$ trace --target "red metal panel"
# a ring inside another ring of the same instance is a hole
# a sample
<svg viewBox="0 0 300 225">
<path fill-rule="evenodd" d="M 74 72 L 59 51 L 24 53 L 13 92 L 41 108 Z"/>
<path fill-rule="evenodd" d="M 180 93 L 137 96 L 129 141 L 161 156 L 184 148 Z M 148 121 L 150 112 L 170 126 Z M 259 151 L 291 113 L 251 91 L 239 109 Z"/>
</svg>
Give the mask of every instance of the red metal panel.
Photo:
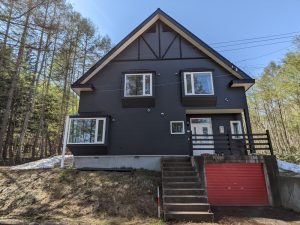
<svg viewBox="0 0 300 225">
<path fill-rule="evenodd" d="M 213 205 L 257 205 L 264 206 L 269 205 L 268 197 L 264 175 L 263 166 L 261 163 L 222 163 L 220 164 L 206 164 L 205 168 L 206 176 L 207 189 L 208 199 L 209 203 Z"/>
</svg>

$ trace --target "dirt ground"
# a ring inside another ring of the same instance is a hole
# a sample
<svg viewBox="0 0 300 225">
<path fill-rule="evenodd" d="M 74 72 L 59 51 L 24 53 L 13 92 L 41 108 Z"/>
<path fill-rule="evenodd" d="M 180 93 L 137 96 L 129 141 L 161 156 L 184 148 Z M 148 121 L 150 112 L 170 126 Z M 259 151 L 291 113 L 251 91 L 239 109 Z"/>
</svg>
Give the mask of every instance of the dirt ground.
<svg viewBox="0 0 300 225">
<path fill-rule="evenodd" d="M 271 225 L 300 224 L 300 214 L 293 211 L 282 208 L 264 207 L 213 207 L 212 209 L 215 214 L 215 221 L 221 224 L 243 224 L 248 225 L 252 224 L 259 225 L 266 224 Z"/>
<path fill-rule="evenodd" d="M 8 168 L 0 168 L 0 224 L 21 225 L 21 224 L 40 225 L 120 225 L 136 225 L 140 224 L 159 225 L 170 224 L 174 225 L 185 224 L 192 225 L 196 223 L 166 223 L 156 218 L 156 188 L 160 181 L 160 173 L 142 171 L 128 172 L 120 172 L 78 171 L 73 169 L 63 170 L 58 169 L 48 170 L 12 171 Z M 276 224 L 280 225 L 289 224 L 300 224 L 300 215 L 292 211 L 281 208 L 261 207 L 212 207 L 215 214 L 215 224 L 271 224 Z"/>
</svg>

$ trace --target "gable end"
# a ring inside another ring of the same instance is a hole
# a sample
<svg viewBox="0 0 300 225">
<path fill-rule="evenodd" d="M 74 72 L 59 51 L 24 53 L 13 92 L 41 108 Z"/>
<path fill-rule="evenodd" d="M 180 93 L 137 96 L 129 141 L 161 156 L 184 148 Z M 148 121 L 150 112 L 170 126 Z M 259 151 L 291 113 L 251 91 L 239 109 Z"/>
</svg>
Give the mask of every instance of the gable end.
<svg viewBox="0 0 300 225">
<path fill-rule="evenodd" d="M 172 31 L 176 34 L 169 43 L 168 49 L 173 45 L 179 45 L 181 49 L 182 44 L 194 46 L 207 57 L 211 59 L 228 71 L 237 78 L 242 80 L 246 79 L 248 80 L 252 78 L 214 50 L 201 40 L 185 28 L 172 18 L 162 11 L 163 10 L 158 9 L 128 35 L 108 53 L 92 67 L 81 77 L 72 85 L 72 89 L 75 85 L 84 84 L 89 80 L 111 61 L 118 57 L 127 47 L 131 46 L 133 42 L 138 41 L 138 48 L 140 48 L 142 41 L 144 46 L 148 46 L 149 51 L 147 55 L 149 58 L 152 53 L 152 59 L 160 60 L 163 58 L 169 58 L 169 53 L 167 48 L 161 52 L 161 44 L 159 39 L 159 52 L 157 52 L 157 48 L 153 48 L 153 46 L 150 46 L 149 42 L 144 34 L 153 34 L 158 31 L 162 36 L 164 32 L 168 32 Z M 159 25 L 157 29 L 157 24 L 163 24 L 162 29 Z M 180 49 L 179 53 L 181 57 L 183 53 L 182 53 Z"/>
</svg>

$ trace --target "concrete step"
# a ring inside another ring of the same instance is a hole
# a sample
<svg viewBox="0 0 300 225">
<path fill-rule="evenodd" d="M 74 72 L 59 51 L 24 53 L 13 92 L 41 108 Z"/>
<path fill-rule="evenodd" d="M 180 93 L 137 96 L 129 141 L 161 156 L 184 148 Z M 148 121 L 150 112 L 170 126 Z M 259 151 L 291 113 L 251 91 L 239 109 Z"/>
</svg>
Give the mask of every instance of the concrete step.
<svg viewBox="0 0 300 225">
<path fill-rule="evenodd" d="M 195 171 L 195 170 L 191 165 L 189 166 L 178 166 L 180 167 L 172 166 L 163 166 L 162 169 L 163 172 L 170 171 Z"/>
<path fill-rule="evenodd" d="M 190 162 L 191 158 L 190 160 L 190 157 L 163 157 L 162 160 L 162 162 Z"/>
<path fill-rule="evenodd" d="M 187 188 L 171 188 L 173 189 L 168 188 L 164 188 L 163 190 L 163 194 L 166 195 L 205 195 L 205 191 L 204 189 L 194 188 L 195 189 Z"/>
<path fill-rule="evenodd" d="M 176 176 L 197 176 L 197 172 L 193 171 L 163 171 L 163 176 L 169 177 Z"/>
<path fill-rule="evenodd" d="M 163 182 L 196 182 L 200 181 L 200 178 L 196 176 L 183 176 L 179 177 L 181 176 L 173 177 L 167 177 L 163 176 L 162 179 Z"/>
<path fill-rule="evenodd" d="M 207 203 L 207 196 L 203 195 L 164 195 L 163 198 L 163 202 L 166 203 Z"/>
<path fill-rule="evenodd" d="M 210 211 L 210 205 L 207 203 L 164 203 L 163 207 L 166 212 L 171 211 L 194 211 L 192 212 L 199 211 L 206 211 L 206 212 Z"/>
<path fill-rule="evenodd" d="M 164 162 L 162 163 L 163 167 L 187 167 L 192 166 L 191 162 Z"/>
<path fill-rule="evenodd" d="M 180 188 L 178 189 L 183 188 L 201 188 L 201 184 L 198 180 L 198 182 L 163 182 L 163 189 L 168 188 Z"/>
<path fill-rule="evenodd" d="M 164 214 L 165 218 L 165 220 L 177 220 L 184 221 L 201 222 L 213 222 L 213 213 L 205 212 L 198 212 L 180 211 L 169 211 Z"/>
</svg>

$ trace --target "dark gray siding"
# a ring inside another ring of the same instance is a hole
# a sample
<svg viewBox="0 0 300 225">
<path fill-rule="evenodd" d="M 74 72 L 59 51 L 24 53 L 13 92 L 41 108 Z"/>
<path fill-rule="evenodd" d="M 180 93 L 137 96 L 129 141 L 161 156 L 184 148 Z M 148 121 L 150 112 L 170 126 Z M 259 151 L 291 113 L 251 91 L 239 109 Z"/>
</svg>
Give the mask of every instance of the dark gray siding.
<svg viewBox="0 0 300 225">
<path fill-rule="evenodd" d="M 208 68 L 213 70 L 214 89 L 217 100 L 215 108 L 221 109 L 236 108 L 244 109 L 246 106 L 245 93 L 242 88 L 230 88 L 228 85 L 231 80 L 236 78 L 198 51 L 185 41 L 177 36 L 163 60 L 162 56 L 174 38 L 176 34 L 168 32 L 160 32 L 160 51 L 158 40 L 158 28 L 156 33 L 147 33 L 143 35 L 144 39 L 137 40 L 127 49 L 88 82 L 95 86 L 95 91 L 90 93 L 81 92 L 80 99 L 79 113 L 84 112 L 100 112 L 113 118 L 111 125 L 110 144 L 108 154 L 145 155 L 166 155 L 170 154 L 174 155 L 189 154 L 188 134 L 182 135 L 170 135 L 170 121 L 175 120 L 181 120 L 186 121 L 186 109 L 201 108 L 199 107 L 184 107 L 181 103 L 181 86 L 180 71 L 185 69 L 198 68 Z M 122 107 L 122 102 L 123 92 L 122 81 L 123 71 L 131 71 L 144 70 L 155 71 L 155 105 L 149 113 L 146 108 L 126 108 Z M 153 53 L 144 41 L 145 39 L 155 53 Z M 229 101 L 224 101 L 226 97 Z"/>
</svg>

